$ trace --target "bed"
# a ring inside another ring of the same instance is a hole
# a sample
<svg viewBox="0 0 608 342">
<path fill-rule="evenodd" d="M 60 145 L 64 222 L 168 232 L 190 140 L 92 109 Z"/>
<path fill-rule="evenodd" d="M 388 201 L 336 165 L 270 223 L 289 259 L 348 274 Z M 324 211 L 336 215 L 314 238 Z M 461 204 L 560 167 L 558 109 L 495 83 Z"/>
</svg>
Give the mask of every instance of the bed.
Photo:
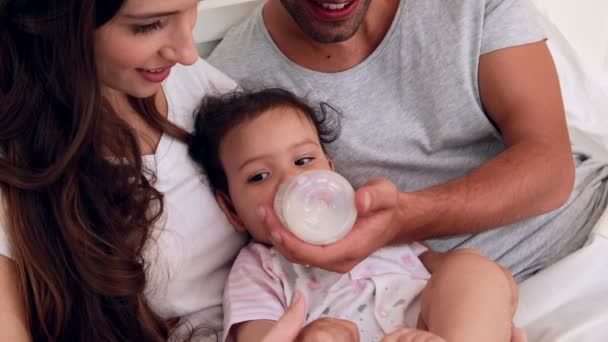
<svg viewBox="0 0 608 342">
<path fill-rule="evenodd" d="M 608 341 L 608 209 L 600 219 L 583 248 L 521 284 L 519 308 L 515 318 L 516 324 L 524 328 L 530 341 L 565 342 Z M 549 39 L 548 43 L 558 69 L 571 136 L 587 140 L 608 158 L 608 0 L 533 0 L 542 14 L 541 20 L 546 27 Z M 201 56 L 207 56 L 230 27 L 243 19 L 264 0 L 205 0 L 199 4 L 199 18 L 194 33 Z"/>
</svg>

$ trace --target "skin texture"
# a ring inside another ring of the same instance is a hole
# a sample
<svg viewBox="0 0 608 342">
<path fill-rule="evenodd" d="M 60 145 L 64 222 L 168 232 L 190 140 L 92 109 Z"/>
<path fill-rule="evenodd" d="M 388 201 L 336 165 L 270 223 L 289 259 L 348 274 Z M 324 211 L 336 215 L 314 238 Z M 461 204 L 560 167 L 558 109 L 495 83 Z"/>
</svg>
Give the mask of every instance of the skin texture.
<svg viewBox="0 0 608 342">
<path fill-rule="evenodd" d="M 329 246 L 314 246 L 303 243 L 283 228 L 269 206 L 259 208 L 260 218 L 271 232 L 273 245 L 290 260 L 344 273 L 379 248 L 386 245 L 444 236 L 481 232 L 545 213 L 561 206 L 569 198 L 574 182 L 574 168 L 557 74 L 549 52 L 544 41 L 491 52 L 480 57 L 479 70 L 479 84 L 481 99 L 488 115 L 500 130 L 506 146 L 506 150 L 467 175 L 434 187 L 410 193 L 398 192 L 392 184 L 382 180 L 372 180 L 357 191 L 356 198 L 360 215 L 354 229 L 342 240 Z M 319 44 L 301 28 L 279 0 L 269 0 L 263 10 L 265 24 L 278 47 L 289 59 L 302 66 L 316 71 L 329 73 L 347 70 L 359 64 L 373 52 L 386 33 L 395 14 L 399 2 L 390 0 L 372 2 L 355 34 L 347 40 L 330 44 Z"/>
</svg>

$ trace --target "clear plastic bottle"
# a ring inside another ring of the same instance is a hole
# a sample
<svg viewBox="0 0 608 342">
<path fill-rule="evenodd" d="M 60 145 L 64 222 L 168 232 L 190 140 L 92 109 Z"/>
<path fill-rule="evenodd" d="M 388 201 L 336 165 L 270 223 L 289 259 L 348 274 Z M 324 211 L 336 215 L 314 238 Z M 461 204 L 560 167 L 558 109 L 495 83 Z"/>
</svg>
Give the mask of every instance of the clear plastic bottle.
<svg viewBox="0 0 608 342">
<path fill-rule="evenodd" d="M 332 243 L 342 238 L 350 231 L 357 217 L 353 188 L 347 180 L 339 174 L 328 170 L 310 170 L 289 179 L 280 186 L 275 196 L 274 205 L 275 212 L 285 227 L 302 240 L 312 244 L 323 245 Z"/>
</svg>

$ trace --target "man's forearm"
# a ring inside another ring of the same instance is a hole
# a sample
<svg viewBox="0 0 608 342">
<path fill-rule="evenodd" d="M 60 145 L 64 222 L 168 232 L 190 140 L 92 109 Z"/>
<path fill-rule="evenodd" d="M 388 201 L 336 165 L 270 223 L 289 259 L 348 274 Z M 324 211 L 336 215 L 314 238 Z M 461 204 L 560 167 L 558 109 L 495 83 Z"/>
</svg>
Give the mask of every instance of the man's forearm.
<svg viewBox="0 0 608 342">
<path fill-rule="evenodd" d="M 400 214 L 399 221 L 403 228 L 397 235 L 396 242 L 403 241 L 422 240 L 435 237 L 479 232 L 509 224 L 554 210 L 564 204 L 570 195 L 574 181 L 574 167 L 570 151 L 558 151 L 554 144 L 531 142 L 518 143 L 469 174 L 441 185 L 436 186 L 417 192 L 400 194 Z"/>
</svg>

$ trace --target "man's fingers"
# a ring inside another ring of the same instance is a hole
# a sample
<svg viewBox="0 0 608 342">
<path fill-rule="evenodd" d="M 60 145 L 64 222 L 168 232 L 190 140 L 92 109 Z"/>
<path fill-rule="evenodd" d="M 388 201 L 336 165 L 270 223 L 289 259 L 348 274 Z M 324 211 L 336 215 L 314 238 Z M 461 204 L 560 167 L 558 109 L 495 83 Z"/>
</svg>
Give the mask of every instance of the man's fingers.
<svg viewBox="0 0 608 342">
<path fill-rule="evenodd" d="M 334 272 L 343 273 L 348 271 L 356 265 L 356 261 L 346 260 L 343 258 L 338 257 L 338 255 L 347 255 L 348 246 L 346 238 L 330 245 L 324 246 L 313 245 L 302 241 L 290 233 L 283 235 L 281 245 L 274 247 L 285 257 L 292 262 L 301 264 L 305 264 L 316 267 L 320 267 Z M 332 259 L 332 263 L 325 262 Z M 351 248 L 354 245 L 350 244 Z"/>
<path fill-rule="evenodd" d="M 397 198 L 397 191 L 394 184 L 384 179 L 375 179 L 370 181 L 365 185 L 356 191 L 355 198 L 356 206 L 359 214 L 364 216 L 372 212 L 387 209 L 391 209 L 395 206 Z"/>
<path fill-rule="evenodd" d="M 305 297 L 298 291 L 294 296 L 294 300 L 281 318 L 277 322 L 270 332 L 266 335 L 262 341 L 265 342 L 284 341 L 289 342 L 294 340 L 305 323 L 307 312 L 307 305 Z"/>
<path fill-rule="evenodd" d="M 274 211 L 266 207 L 262 207 L 259 211 L 264 224 L 270 229 L 270 239 L 274 247 L 285 257 L 292 262 L 296 263 L 300 263 L 300 255 L 308 256 L 310 259 L 310 256 L 319 255 L 319 250 L 321 247 L 305 243 L 305 242 L 299 239 L 284 227 L 274 212 Z"/>
<path fill-rule="evenodd" d="M 279 252 L 283 256 L 293 263 L 306 264 L 317 267 L 321 267 L 336 272 L 344 273 L 351 269 L 356 263 L 355 261 L 351 262 L 338 258 L 338 255 L 347 254 L 348 248 L 353 246 L 345 241 L 339 241 L 333 244 L 325 246 L 313 245 L 303 241 L 287 230 L 283 226 L 273 211 L 264 207 L 265 213 L 260 217 L 264 220 L 264 224 L 271 230 L 271 241 L 273 245 Z M 324 260 L 335 260 L 333 264 L 324 263 Z"/>
<path fill-rule="evenodd" d="M 283 232 L 287 230 L 285 228 L 276 215 L 273 210 L 268 207 L 261 206 L 257 209 L 257 213 L 261 221 L 269 228 L 271 241 L 276 245 L 282 243 Z"/>
<path fill-rule="evenodd" d="M 369 239 L 368 234 L 362 234 L 354 229 L 342 239 L 334 243 L 328 245 L 322 246 L 310 244 L 303 241 L 286 229 L 280 221 L 276 214 L 270 207 L 265 206 L 258 209 L 258 214 L 260 219 L 270 232 L 270 241 L 280 254 L 291 262 L 301 264 L 305 264 L 326 269 L 334 272 L 343 273 L 347 272 L 355 266 L 361 259 L 359 249 L 354 247 L 359 246 L 362 240 Z M 383 198 L 392 196 L 385 194 L 390 193 L 391 183 L 385 180 L 377 180 L 376 183 L 372 182 L 368 185 L 373 188 L 371 192 L 376 194 L 371 197 Z M 390 201 L 380 200 L 370 204 L 372 209 L 376 210 Z M 393 207 L 396 199 L 396 192 L 393 186 L 392 197 L 393 197 L 392 205 Z"/>
</svg>

